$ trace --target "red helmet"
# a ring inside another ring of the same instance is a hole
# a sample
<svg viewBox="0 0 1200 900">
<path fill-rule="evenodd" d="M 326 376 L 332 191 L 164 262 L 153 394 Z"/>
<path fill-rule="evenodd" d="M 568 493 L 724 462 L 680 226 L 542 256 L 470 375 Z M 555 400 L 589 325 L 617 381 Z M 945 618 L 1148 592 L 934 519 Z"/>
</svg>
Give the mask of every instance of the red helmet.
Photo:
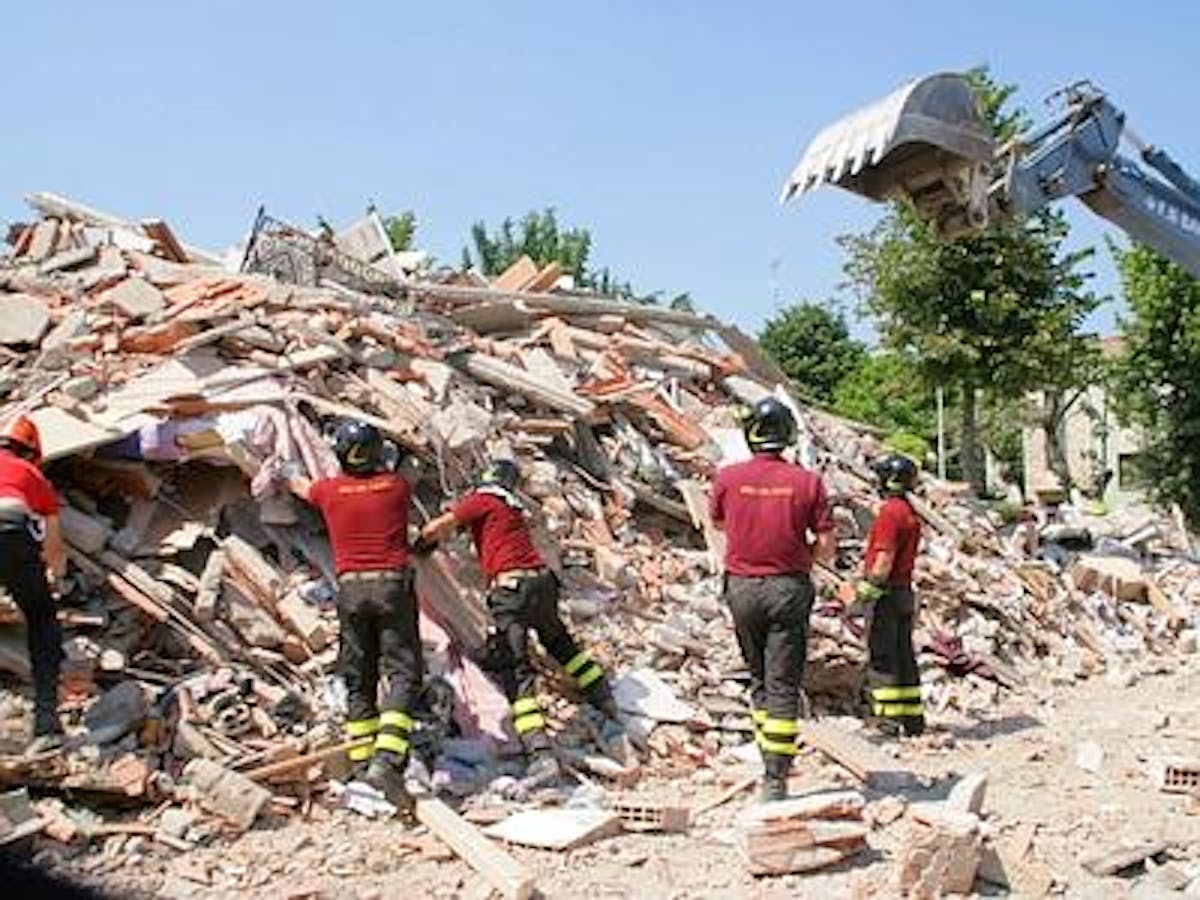
<svg viewBox="0 0 1200 900">
<path fill-rule="evenodd" d="M 40 465 L 42 458 L 42 449 L 39 431 L 36 425 L 29 416 L 22 414 L 7 422 L 0 430 L 0 447 L 15 453 L 36 465 Z"/>
</svg>

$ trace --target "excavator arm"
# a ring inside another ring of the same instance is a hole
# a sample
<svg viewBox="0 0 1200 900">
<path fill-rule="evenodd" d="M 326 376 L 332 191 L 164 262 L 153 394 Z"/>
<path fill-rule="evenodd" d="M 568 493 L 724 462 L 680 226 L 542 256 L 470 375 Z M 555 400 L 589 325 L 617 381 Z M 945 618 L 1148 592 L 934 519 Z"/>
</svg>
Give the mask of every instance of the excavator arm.
<svg viewBox="0 0 1200 900">
<path fill-rule="evenodd" d="M 1200 186 L 1163 150 L 1145 144 L 1126 126 L 1125 115 L 1088 82 L 1073 85 L 1058 94 L 1062 111 L 1046 124 L 998 148 L 977 107 L 969 83 L 962 75 L 943 73 L 914 81 L 880 101 L 843 119 L 819 133 L 784 186 L 783 201 L 828 183 L 875 200 L 906 198 L 946 238 L 976 231 L 994 221 L 1023 217 L 1065 197 L 1075 197 L 1132 236 L 1200 277 Z M 1144 165 L 1118 153 L 1123 140 L 1133 145 Z"/>
</svg>

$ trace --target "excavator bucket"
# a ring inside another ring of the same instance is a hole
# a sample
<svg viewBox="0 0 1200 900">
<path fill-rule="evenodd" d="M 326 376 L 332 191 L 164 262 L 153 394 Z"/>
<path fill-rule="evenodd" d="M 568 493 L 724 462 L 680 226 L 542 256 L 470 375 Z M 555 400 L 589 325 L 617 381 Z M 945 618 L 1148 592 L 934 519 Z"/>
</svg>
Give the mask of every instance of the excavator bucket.
<svg viewBox="0 0 1200 900">
<path fill-rule="evenodd" d="M 994 140 L 990 127 L 982 118 L 972 89 L 963 74 L 940 73 L 912 81 L 881 100 L 855 112 L 823 130 L 813 140 L 783 188 L 781 203 L 828 183 L 877 201 L 906 197 L 946 237 L 984 227 L 988 218 L 987 192 L 991 180 Z"/>
</svg>

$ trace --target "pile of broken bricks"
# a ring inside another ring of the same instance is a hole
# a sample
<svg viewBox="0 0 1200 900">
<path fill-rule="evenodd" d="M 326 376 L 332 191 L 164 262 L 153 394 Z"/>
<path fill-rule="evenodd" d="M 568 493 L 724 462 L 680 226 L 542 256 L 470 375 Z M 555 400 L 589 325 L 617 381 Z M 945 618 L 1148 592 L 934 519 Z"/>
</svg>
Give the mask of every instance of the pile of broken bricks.
<svg viewBox="0 0 1200 900">
<path fill-rule="evenodd" d="M 10 228 L 8 255 L 0 258 L 0 418 L 28 411 L 42 429 L 48 471 L 62 496 L 71 567 L 58 608 L 67 635 L 62 697 L 69 738 L 64 752 L 24 758 L 28 708 L 19 690 L 0 695 L 0 783 L 94 798 L 108 808 L 194 811 L 199 818 L 175 842 L 250 826 L 260 815 L 303 815 L 328 798 L 339 773 L 344 692 L 331 674 L 337 642 L 332 556 L 318 518 L 276 486 L 280 467 L 318 478 L 337 471 L 323 434 L 344 416 L 375 423 L 400 449 L 395 464 L 413 480 L 418 523 L 468 488 L 484 460 L 501 451 L 520 459 L 540 547 L 563 579 L 565 617 L 613 674 L 638 763 L 604 755 L 595 722 L 549 665 L 548 704 L 567 766 L 629 794 L 641 776 L 680 777 L 718 768 L 750 737 L 741 664 L 720 593 L 721 535 L 707 517 L 708 484 L 719 466 L 746 457 L 737 409 L 771 393 L 793 406 L 802 429 L 794 458 L 823 472 L 834 502 L 841 546 L 836 566 L 819 569 L 806 692 L 815 712 L 856 714 L 865 659 L 861 622 L 844 615 L 877 498 L 870 463 L 882 448 L 871 430 L 798 403 L 780 369 L 742 332 L 709 316 L 609 300 L 576 291 L 560 268 L 521 260 L 497 278 L 433 268 L 424 257 L 392 254 L 373 215 L 334 236 L 315 236 L 261 217 L 249 244 L 223 256 L 187 246 L 162 220 L 132 222 L 50 194 L 29 197 L 41 219 Z M 1077 679 L 1196 649 L 1198 570 L 1188 534 L 1168 519 L 1093 523 L 1093 553 L 1029 553 L 989 511 L 956 486 L 924 476 L 916 501 L 927 530 L 915 586 L 922 603 L 917 634 L 931 717 L 985 710 L 1037 673 Z M 489 627 L 474 559 L 465 543 L 452 543 L 417 564 L 422 633 L 432 678 L 454 699 L 445 710 L 433 690 L 423 717 L 429 786 L 451 799 L 501 799 L 519 771 L 503 698 L 472 661 Z M 0 667 L 19 679 L 29 677 L 19 616 L 7 600 L 0 605 Z M 72 831 L 60 800 L 43 801 L 47 833 Z M 830 858 L 858 845 L 839 824 L 822 843 Z M 96 829 L 83 810 L 74 831 Z"/>
</svg>

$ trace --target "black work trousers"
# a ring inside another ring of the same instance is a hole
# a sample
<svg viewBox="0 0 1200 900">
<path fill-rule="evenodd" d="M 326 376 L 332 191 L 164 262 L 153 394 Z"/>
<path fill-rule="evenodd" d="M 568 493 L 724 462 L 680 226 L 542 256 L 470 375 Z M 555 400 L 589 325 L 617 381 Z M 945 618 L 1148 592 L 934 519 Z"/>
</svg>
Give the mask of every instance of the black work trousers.
<svg viewBox="0 0 1200 900">
<path fill-rule="evenodd" d="M 35 715 L 34 732 L 37 736 L 57 733 L 60 729 L 57 717 L 57 688 L 63 654 L 60 629 L 53 600 L 47 580 L 41 548 L 25 527 L 6 524 L 0 532 L 0 584 L 10 593 L 26 620 L 27 642 L 35 693 Z"/>
<path fill-rule="evenodd" d="M 365 760 L 375 751 L 385 751 L 403 758 L 407 755 L 412 724 L 410 714 L 423 682 L 423 661 L 418 626 L 418 612 L 411 569 L 405 569 L 369 579 L 340 576 L 337 605 L 340 630 L 338 669 L 346 684 L 348 695 L 348 717 L 346 732 L 349 739 L 377 735 L 375 746 L 349 752 L 353 761 Z M 382 705 L 379 700 L 379 681 L 381 675 L 388 679 Z"/>
<path fill-rule="evenodd" d="M 797 722 L 801 684 L 806 657 L 809 619 L 815 595 L 811 579 L 806 574 L 753 577 L 731 575 L 726 578 L 725 595 L 733 616 L 737 640 L 751 677 L 750 686 L 757 740 L 769 769 L 774 765 L 790 766 L 790 759 L 796 753 Z"/>
<path fill-rule="evenodd" d="M 601 708 L 610 698 L 611 692 L 603 670 L 569 633 L 559 614 L 559 583 L 552 571 L 544 570 L 534 574 L 510 579 L 500 575 L 488 595 L 488 603 L 497 629 L 488 644 L 482 664 L 496 679 L 512 705 L 515 731 L 528 744 L 538 744 L 538 734 L 545 729 L 545 719 L 535 694 L 536 674 L 530 657 L 528 632 L 532 628 L 545 649 L 573 679 L 590 704 Z"/>
<path fill-rule="evenodd" d="M 894 722 L 908 731 L 923 727 L 924 712 L 919 673 L 913 642 L 913 628 L 915 601 L 911 587 L 891 586 L 882 597 L 872 603 L 868 615 L 869 645 L 869 665 L 867 675 L 867 686 L 872 714 L 876 717 Z"/>
</svg>

